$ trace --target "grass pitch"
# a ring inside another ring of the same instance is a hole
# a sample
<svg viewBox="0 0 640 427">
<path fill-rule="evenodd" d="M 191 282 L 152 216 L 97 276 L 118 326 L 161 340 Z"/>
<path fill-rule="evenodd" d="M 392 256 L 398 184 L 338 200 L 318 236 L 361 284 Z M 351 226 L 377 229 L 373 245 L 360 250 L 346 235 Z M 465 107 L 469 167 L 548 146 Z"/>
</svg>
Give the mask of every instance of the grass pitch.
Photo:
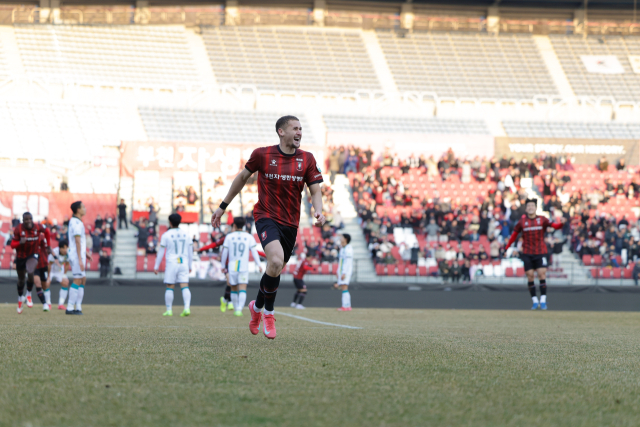
<svg viewBox="0 0 640 427">
<path fill-rule="evenodd" d="M 133 306 L 84 306 L 85 316 L 66 316 L 61 312 L 44 313 L 35 307 L 18 316 L 13 305 L 0 306 L 0 425 L 7 426 L 331 426 L 503 426 L 631 426 L 640 423 L 640 313 L 619 313 L 356 309 L 348 314 L 328 309 L 280 310 L 320 321 L 363 327 L 357 330 L 321 325 L 276 314 L 278 337 L 273 341 L 248 333 L 248 315 L 240 319 L 212 308 L 193 307 L 190 318 L 162 318 L 163 307 Z"/>
</svg>

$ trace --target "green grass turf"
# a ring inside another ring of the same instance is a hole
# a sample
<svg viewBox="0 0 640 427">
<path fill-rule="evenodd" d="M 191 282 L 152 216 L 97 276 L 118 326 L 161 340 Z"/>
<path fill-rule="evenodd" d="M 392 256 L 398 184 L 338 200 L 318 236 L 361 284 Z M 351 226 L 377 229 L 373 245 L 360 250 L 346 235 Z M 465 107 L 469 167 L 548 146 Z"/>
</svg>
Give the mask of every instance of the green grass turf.
<svg viewBox="0 0 640 427">
<path fill-rule="evenodd" d="M 281 310 L 318 320 L 364 327 L 360 331 L 324 326 L 282 316 L 277 317 L 278 337 L 272 342 L 261 335 L 252 336 L 247 329 L 248 315 L 240 319 L 212 308 L 193 307 L 191 318 L 178 318 L 181 308 L 177 306 L 173 318 L 162 318 L 163 307 L 131 306 L 84 306 L 85 316 L 67 316 L 56 310 L 45 314 L 35 307 L 18 316 L 12 304 L 0 306 L 0 425 L 31 426 L 237 426 L 248 425 L 285 426 L 427 426 L 572 426 L 637 425 L 640 421 L 640 313 L 543 312 L 355 309 L 352 313 L 339 313 L 331 309 Z"/>
</svg>

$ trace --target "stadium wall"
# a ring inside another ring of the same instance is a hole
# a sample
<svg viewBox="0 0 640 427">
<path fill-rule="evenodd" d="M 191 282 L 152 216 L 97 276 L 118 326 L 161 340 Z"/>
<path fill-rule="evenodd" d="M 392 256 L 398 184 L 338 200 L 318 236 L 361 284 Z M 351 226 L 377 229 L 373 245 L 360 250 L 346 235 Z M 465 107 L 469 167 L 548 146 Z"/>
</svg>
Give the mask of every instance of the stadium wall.
<svg viewBox="0 0 640 427">
<path fill-rule="evenodd" d="M 529 158 L 542 152 L 548 154 L 572 156 L 577 164 L 590 164 L 595 165 L 604 155 L 610 164 L 614 164 L 623 157 L 627 165 L 634 166 L 640 164 L 640 154 L 637 140 L 613 140 L 579 139 L 538 138 L 495 137 L 495 155 L 500 158 L 505 154 L 508 158 L 513 157 L 519 160 L 525 157 Z"/>
</svg>

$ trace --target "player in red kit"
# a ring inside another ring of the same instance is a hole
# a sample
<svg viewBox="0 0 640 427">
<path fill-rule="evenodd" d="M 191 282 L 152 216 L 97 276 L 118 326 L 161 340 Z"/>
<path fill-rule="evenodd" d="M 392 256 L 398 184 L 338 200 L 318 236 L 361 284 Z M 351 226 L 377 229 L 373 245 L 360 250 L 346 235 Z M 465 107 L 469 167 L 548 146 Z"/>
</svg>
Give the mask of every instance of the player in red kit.
<svg viewBox="0 0 640 427">
<path fill-rule="evenodd" d="M 47 240 L 44 233 L 40 233 L 39 248 L 39 257 L 35 272 L 34 273 L 34 281 L 37 295 L 43 306 L 43 311 L 47 312 L 50 311 L 50 291 L 48 291 L 49 285 L 47 282 L 47 274 L 49 267 L 48 257 L 50 252 Z"/>
<path fill-rule="evenodd" d="M 264 324 L 264 335 L 271 340 L 276 337 L 274 306 L 276 294 L 280 281 L 281 272 L 291 256 L 296 240 L 300 216 L 302 193 L 306 184 L 311 195 L 312 204 L 315 210 L 316 226 L 322 226 L 326 221 L 322 211 L 322 197 L 320 185 L 323 181 L 321 171 L 312 153 L 299 149 L 302 136 L 302 127 L 298 118 L 291 116 L 284 116 L 277 120 L 275 128 L 280 140 L 278 145 L 259 148 L 253 151 L 245 167 L 235 179 L 221 205 L 212 216 L 212 227 L 219 227 L 221 219 L 227 206 L 242 189 L 253 173 L 258 172 L 258 201 L 254 208 L 255 225 L 267 259 L 267 268 L 261 279 L 260 287 L 256 300 L 249 303 L 251 317 L 249 328 L 252 334 L 257 335 L 262 321 Z"/>
<path fill-rule="evenodd" d="M 294 277 L 293 281 L 295 286 L 297 290 L 293 298 L 293 302 L 291 303 L 291 307 L 299 309 L 303 309 L 305 308 L 302 304 L 307 293 L 307 289 L 303 279 L 306 273 L 314 270 L 314 268 L 311 264 L 312 258 L 310 254 L 305 254 L 297 264 L 295 269 L 293 273 Z"/>
<path fill-rule="evenodd" d="M 46 240 L 49 248 L 50 246 L 50 231 L 43 226 L 38 224 L 34 224 L 32 214 L 26 211 L 23 215 L 23 222 L 14 228 L 14 232 L 11 244 L 11 248 L 16 249 L 16 270 L 18 277 L 17 289 L 19 294 L 17 312 L 20 314 L 23 310 L 23 305 L 26 301 L 30 308 L 33 304 L 24 294 L 25 282 L 29 292 L 33 289 L 34 281 L 34 274 L 40 257 L 41 233 Z"/>
<path fill-rule="evenodd" d="M 523 233 L 523 244 L 521 258 L 524 263 L 525 272 L 527 276 L 529 291 L 533 301 L 532 311 L 539 308 L 547 310 L 546 298 L 547 288 L 546 284 L 547 256 L 547 248 L 544 238 L 547 229 L 551 227 L 557 230 L 563 228 L 563 223 L 551 223 L 547 217 L 536 215 L 537 205 L 537 199 L 527 199 L 525 203 L 525 213 L 514 228 L 514 231 L 505 248 L 505 251 L 515 242 L 519 234 Z M 534 280 L 536 271 L 538 276 L 540 289 L 540 302 L 537 298 Z"/>
</svg>

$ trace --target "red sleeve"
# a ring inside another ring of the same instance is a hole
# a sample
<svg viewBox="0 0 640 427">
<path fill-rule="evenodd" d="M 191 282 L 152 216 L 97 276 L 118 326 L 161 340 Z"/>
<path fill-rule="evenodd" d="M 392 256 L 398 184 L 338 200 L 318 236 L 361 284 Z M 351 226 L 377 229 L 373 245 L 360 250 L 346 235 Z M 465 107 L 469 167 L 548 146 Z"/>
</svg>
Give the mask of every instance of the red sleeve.
<svg viewBox="0 0 640 427">
<path fill-rule="evenodd" d="M 198 250 L 198 252 L 202 252 L 211 249 L 213 249 L 223 244 L 224 242 L 224 237 L 219 240 L 203 247 Z"/>
<path fill-rule="evenodd" d="M 246 163 L 245 167 L 250 173 L 254 173 L 259 171 L 263 156 L 262 154 L 263 148 L 258 148 L 253 151 L 248 162 Z"/>
<path fill-rule="evenodd" d="M 511 236 L 506 246 L 505 247 L 505 252 L 516 240 L 518 236 L 522 231 L 522 226 L 520 222 L 518 222 L 514 228 L 514 231 Z"/>
<path fill-rule="evenodd" d="M 314 270 L 314 267 L 311 265 L 305 265 L 304 268 L 305 271 L 310 271 Z"/>
<path fill-rule="evenodd" d="M 259 256 L 264 257 L 262 258 L 266 258 L 266 254 L 262 251 L 257 251 Z"/>
<path fill-rule="evenodd" d="M 306 157 L 307 161 L 306 169 L 304 177 L 304 181 L 308 186 L 319 183 L 323 183 L 322 173 L 312 153 L 307 153 Z"/>
<path fill-rule="evenodd" d="M 563 224 L 561 222 L 559 223 L 552 223 L 547 219 L 546 227 L 551 227 L 555 229 L 556 230 L 563 228 Z"/>
<path fill-rule="evenodd" d="M 13 239 L 13 241 L 19 241 L 20 239 L 20 225 L 19 225 L 14 228 Z"/>
<path fill-rule="evenodd" d="M 51 246 L 51 234 L 49 229 L 45 227 L 44 228 L 44 234 L 48 248 L 49 247 Z"/>
<path fill-rule="evenodd" d="M 12 239 L 10 246 L 12 249 L 16 249 L 20 244 L 19 240 Z"/>
</svg>

